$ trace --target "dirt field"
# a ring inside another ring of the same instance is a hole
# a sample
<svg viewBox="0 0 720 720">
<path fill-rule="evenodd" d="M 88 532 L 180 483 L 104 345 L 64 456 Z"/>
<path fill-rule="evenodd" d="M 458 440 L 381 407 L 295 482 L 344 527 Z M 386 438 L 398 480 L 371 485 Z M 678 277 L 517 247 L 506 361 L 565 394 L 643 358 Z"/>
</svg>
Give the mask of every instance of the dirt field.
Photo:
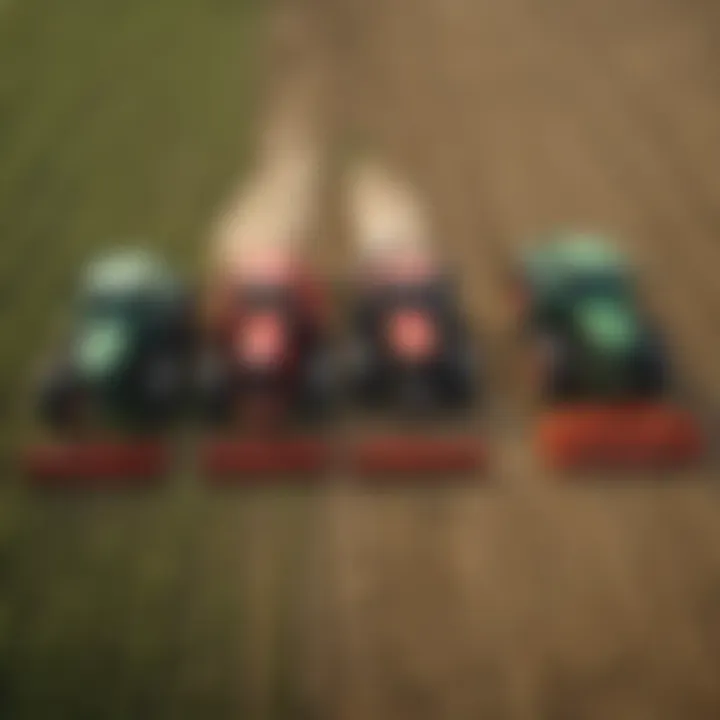
<svg viewBox="0 0 720 720">
<path fill-rule="evenodd" d="M 581 225 L 615 232 L 637 258 L 649 298 L 665 321 L 693 402 L 712 426 L 720 396 L 720 240 L 720 12 L 703 0 L 296 0 L 282 33 L 303 35 L 319 82 L 317 128 L 333 161 L 323 200 L 317 256 L 330 268 L 341 268 L 349 252 L 341 211 L 339 158 L 366 147 L 413 182 L 433 213 L 438 240 L 463 266 L 467 301 L 487 340 L 491 471 L 483 483 L 434 489 L 360 490 L 347 475 L 325 490 L 212 495 L 189 469 L 192 445 L 188 440 L 173 487 L 153 498 L 48 501 L 28 496 L 14 483 L 3 484 L 0 517 L 0 715 L 10 718 L 185 717 L 501 720 L 713 720 L 720 716 L 720 512 L 717 471 L 687 472 L 666 481 L 573 486 L 541 472 L 529 451 L 530 416 L 508 366 L 513 350 L 503 301 L 502 268 L 520 242 L 555 225 Z M 49 48 L 51 72 L 35 57 L 29 101 L 18 78 L 1 76 L 0 91 L 38 120 L 1 113 L 2 226 L 22 250 L 53 232 L 48 261 L 38 267 L 27 250 L 2 253 L 5 336 L 23 338 L 3 349 L 0 407 L 7 422 L 2 442 L 11 443 L 19 395 L 14 378 L 40 347 L 55 302 L 68 290 L 76 264 L 109 228 L 157 236 L 157 246 L 189 268 L 204 254 L 199 238 L 245 149 L 247 88 L 233 74 L 250 64 L 236 29 L 250 24 L 239 5 L 182 3 L 152 12 L 140 1 L 114 22 L 122 34 L 84 87 L 74 80 L 94 65 L 91 32 L 74 66 L 60 62 L 76 30 L 104 26 L 85 0 L 77 0 L 72 22 L 59 11 L 38 41 L 30 4 L 14 42 L 19 54 L 30 37 Z M 64 112 L 41 112 L 43 80 L 69 101 Z M 151 27 L 141 56 L 135 27 Z M 276 58 L 281 76 L 294 57 Z M 162 63 L 143 66 L 161 48 Z M 133 37 L 133 63 L 123 47 Z M 118 85 L 99 82 L 113 72 Z"/>
<path fill-rule="evenodd" d="M 720 388 L 719 294 L 715 274 L 720 258 L 719 85 L 716 11 L 710 3 L 663 0 L 588 2 L 513 0 L 497 3 L 468 0 L 317 1 L 317 15 L 334 57 L 339 128 L 369 145 L 416 183 L 436 215 L 438 238 L 467 269 L 468 301 L 489 338 L 490 384 L 496 391 L 492 440 L 498 464 L 486 486 L 433 492 L 395 490 L 380 495 L 341 487 L 328 493 L 318 513 L 313 552 L 317 619 L 304 645 L 310 696 L 334 718 L 715 718 L 720 712 L 720 521 L 716 472 L 689 473 L 666 483 L 571 488 L 540 472 L 527 450 L 530 419 L 508 373 L 501 268 L 519 242 L 555 225 L 578 225 L 616 232 L 639 262 L 649 298 L 665 321 L 677 350 L 677 362 L 709 423 Z"/>
</svg>

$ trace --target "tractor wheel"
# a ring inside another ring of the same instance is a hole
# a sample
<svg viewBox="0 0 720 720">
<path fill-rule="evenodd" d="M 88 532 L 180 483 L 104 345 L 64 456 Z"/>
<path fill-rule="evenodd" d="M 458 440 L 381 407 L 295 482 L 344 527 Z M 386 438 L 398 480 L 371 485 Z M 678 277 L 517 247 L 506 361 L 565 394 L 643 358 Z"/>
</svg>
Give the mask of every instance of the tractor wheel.
<svg viewBox="0 0 720 720">
<path fill-rule="evenodd" d="M 664 347 L 659 338 L 653 337 L 652 341 L 648 344 L 637 367 L 635 381 L 635 388 L 642 398 L 655 398 L 663 395 L 668 388 L 669 378 L 668 358 Z"/>
<path fill-rule="evenodd" d="M 349 354 L 348 371 L 348 385 L 353 401 L 364 406 L 375 406 L 382 400 L 384 384 L 380 360 L 371 344 L 362 337 L 357 336 L 353 339 Z"/>
<path fill-rule="evenodd" d="M 78 406 L 79 384 L 70 364 L 62 360 L 56 360 L 45 370 L 41 377 L 38 390 L 38 413 L 42 421 L 57 431 L 68 428 L 75 422 Z"/>
<path fill-rule="evenodd" d="M 182 410 L 184 398 L 184 386 L 186 378 L 181 357 L 170 353 L 160 355 L 152 359 L 144 371 L 143 378 L 143 401 L 147 418 L 154 424 L 163 424 L 169 421 Z"/>
<path fill-rule="evenodd" d="M 337 378 L 331 352 L 325 348 L 317 350 L 308 360 L 304 368 L 299 390 L 300 394 L 299 401 L 301 414 L 313 418 L 318 418 L 324 416 L 330 412 L 335 403 L 337 395 Z"/>
<path fill-rule="evenodd" d="M 561 338 L 545 332 L 535 339 L 531 352 L 531 381 L 534 394 L 545 402 L 553 403 L 571 398 L 574 390 L 574 381 L 572 371 L 572 361 L 567 345 Z"/>
<path fill-rule="evenodd" d="M 458 343 L 456 347 L 451 351 L 442 369 L 441 380 L 444 396 L 452 407 L 463 408 L 471 406 L 476 399 L 479 390 L 477 380 L 477 364 L 475 355 L 467 343 Z"/>
<path fill-rule="evenodd" d="M 432 414 L 441 406 L 442 400 L 438 392 L 437 377 L 425 371 L 416 372 L 404 370 L 399 376 L 397 385 L 393 384 L 393 390 L 395 394 L 395 398 L 401 412 L 409 417 L 428 416 Z"/>
<path fill-rule="evenodd" d="M 231 369 L 228 364 L 220 354 L 210 351 L 203 354 L 199 364 L 196 389 L 200 415 L 203 420 L 213 426 L 219 426 L 231 420 L 234 400 L 234 392 Z"/>
</svg>

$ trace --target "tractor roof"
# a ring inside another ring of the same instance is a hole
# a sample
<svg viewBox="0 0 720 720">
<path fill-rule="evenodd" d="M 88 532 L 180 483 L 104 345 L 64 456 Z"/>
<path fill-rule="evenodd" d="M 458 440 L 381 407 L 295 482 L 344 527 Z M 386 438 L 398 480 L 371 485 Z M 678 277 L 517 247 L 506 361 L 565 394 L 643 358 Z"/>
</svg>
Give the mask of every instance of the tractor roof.
<svg viewBox="0 0 720 720">
<path fill-rule="evenodd" d="M 598 235 L 578 233 L 569 233 L 552 237 L 549 242 L 532 251 L 527 259 L 534 271 L 555 276 L 582 273 L 607 272 L 621 274 L 626 271 L 627 263 L 622 253 L 604 238 Z"/>
<path fill-rule="evenodd" d="M 625 263 L 622 254 L 614 247 L 602 238 L 596 236 L 580 235 L 558 244 L 555 249 L 556 258 L 569 269 L 578 270 L 623 270 Z"/>
<path fill-rule="evenodd" d="M 150 252 L 132 248 L 111 252 L 94 260 L 89 264 L 84 277 L 83 286 L 86 292 L 93 293 L 117 292 L 129 294 L 146 290 L 164 289 L 172 283 L 172 276 L 166 265 Z"/>
</svg>

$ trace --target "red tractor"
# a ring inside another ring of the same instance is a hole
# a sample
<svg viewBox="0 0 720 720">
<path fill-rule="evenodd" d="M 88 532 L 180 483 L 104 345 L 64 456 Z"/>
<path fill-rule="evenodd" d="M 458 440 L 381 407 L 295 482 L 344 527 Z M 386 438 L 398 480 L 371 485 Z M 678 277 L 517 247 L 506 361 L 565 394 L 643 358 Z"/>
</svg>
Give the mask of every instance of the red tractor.
<svg viewBox="0 0 720 720">
<path fill-rule="evenodd" d="M 349 378 L 353 398 L 359 409 L 381 413 L 400 427 L 359 441 L 356 447 L 356 467 L 365 474 L 420 474 L 470 471 L 479 467 L 484 459 L 483 449 L 474 429 L 467 432 L 460 429 L 470 418 L 479 398 L 478 358 L 468 322 L 462 311 L 453 278 L 432 254 L 422 251 L 405 251 L 382 257 L 379 263 L 362 269 L 355 287 L 355 300 L 350 319 L 352 347 Z"/>
<path fill-rule="evenodd" d="M 325 444 L 316 439 L 320 424 L 334 406 L 335 390 L 330 339 L 328 304 L 325 289 L 316 275 L 291 252 L 263 250 L 248 257 L 211 289 L 212 311 L 208 319 L 206 340 L 200 354 L 198 373 L 198 400 L 201 416 L 212 427 L 230 438 L 212 440 L 204 449 L 204 466 L 211 476 L 230 476 L 260 473 L 293 473 L 319 470 L 327 456 Z M 312 427 L 316 435 L 309 439 L 298 432 L 300 427 Z"/>
</svg>

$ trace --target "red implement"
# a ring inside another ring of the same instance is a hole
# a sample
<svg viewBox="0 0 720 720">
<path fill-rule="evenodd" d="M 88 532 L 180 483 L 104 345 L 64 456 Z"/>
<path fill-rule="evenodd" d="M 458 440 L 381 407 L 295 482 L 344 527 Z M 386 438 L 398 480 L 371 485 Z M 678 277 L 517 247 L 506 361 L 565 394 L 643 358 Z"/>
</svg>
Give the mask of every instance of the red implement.
<svg viewBox="0 0 720 720">
<path fill-rule="evenodd" d="M 484 447 L 475 436 L 450 437 L 445 438 L 408 435 L 400 436 L 391 435 L 359 441 L 354 448 L 352 458 L 355 469 L 359 474 L 367 476 L 386 475 L 415 476 L 431 476 L 437 474 L 457 474 L 468 473 L 483 469 L 486 463 L 486 456 Z"/>
<path fill-rule="evenodd" d="M 681 466 L 697 460 L 705 450 L 701 432 L 692 416 L 687 412 L 664 405 L 641 404 L 615 407 L 584 406 L 559 409 L 549 412 L 541 419 L 536 436 L 539 452 L 549 466 L 562 470 L 604 468 L 604 467 L 649 469 Z"/>
<path fill-rule="evenodd" d="M 125 487 L 145 485 L 165 474 L 170 465 L 170 450 L 161 442 L 119 442 L 107 441 L 88 443 L 60 443 L 35 446 L 28 451 L 24 459 L 25 468 L 33 485 L 46 487 L 67 488 Z"/>
<path fill-rule="evenodd" d="M 322 474 L 329 464 L 331 455 L 328 445 L 323 441 L 312 439 L 231 439 L 227 440 L 211 440 L 204 443 L 200 452 L 200 461 L 202 469 L 209 481 L 215 484 L 237 484 L 260 479 L 264 480 L 284 476 L 294 476 L 305 478 Z"/>
</svg>

